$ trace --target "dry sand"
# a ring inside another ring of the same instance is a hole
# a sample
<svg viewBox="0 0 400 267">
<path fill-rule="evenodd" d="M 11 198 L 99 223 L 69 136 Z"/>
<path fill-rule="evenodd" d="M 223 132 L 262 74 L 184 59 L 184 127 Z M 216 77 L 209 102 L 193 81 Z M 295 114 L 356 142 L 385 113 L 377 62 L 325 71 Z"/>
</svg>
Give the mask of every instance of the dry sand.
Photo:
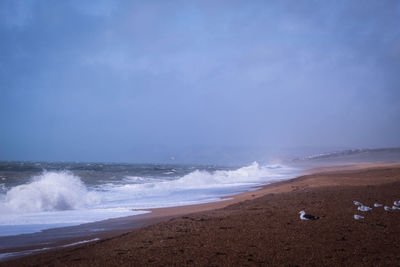
<svg viewBox="0 0 400 267">
<path fill-rule="evenodd" d="M 394 200 L 400 200 L 400 164 L 381 164 L 331 169 L 321 169 L 317 172 L 288 181 L 267 186 L 260 190 L 239 195 L 228 201 L 201 205 L 164 209 L 155 209 L 151 215 L 142 216 L 140 220 L 145 221 L 145 227 L 111 237 L 111 233 L 99 241 L 33 255 L 11 261 L 0 263 L 0 266 L 123 266 L 183 266 L 187 265 L 206 266 L 243 266 L 266 265 L 305 266 L 309 265 L 320 266 L 354 265 L 359 266 L 400 266 L 400 211 L 385 212 L 381 207 L 368 212 L 358 212 L 352 201 L 356 200 L 372 207 L 375 201 L 392 207 Z M 322 218 L 316 221 L 300 221 L 298 212 L 303 209 Z M 354 214 L 364 215 L 365 219 L 357 221 L 353 219 Z"/>
</svg>

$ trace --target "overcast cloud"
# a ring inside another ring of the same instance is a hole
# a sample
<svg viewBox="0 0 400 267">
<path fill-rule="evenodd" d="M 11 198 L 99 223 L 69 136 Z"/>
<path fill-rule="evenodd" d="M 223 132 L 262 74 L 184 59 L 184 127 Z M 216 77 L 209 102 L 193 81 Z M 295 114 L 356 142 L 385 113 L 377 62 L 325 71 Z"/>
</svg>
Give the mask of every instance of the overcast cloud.
<svg viewBox="0 0 400 267">
<path fill-rule="evenodd" d="M 2 0 L 0 6 L 0 160 L 52 160 L 155 162 L 168 161 L 171 154 L 183 163 L 188 156 L 196 162 L 196 151 L 224 148 L 253 148 L 277 150 L 298 147 L 328 148 L 333 147 L 400 147 L 400 1 L 140 1 L 28 1 Z"/>
</svg>

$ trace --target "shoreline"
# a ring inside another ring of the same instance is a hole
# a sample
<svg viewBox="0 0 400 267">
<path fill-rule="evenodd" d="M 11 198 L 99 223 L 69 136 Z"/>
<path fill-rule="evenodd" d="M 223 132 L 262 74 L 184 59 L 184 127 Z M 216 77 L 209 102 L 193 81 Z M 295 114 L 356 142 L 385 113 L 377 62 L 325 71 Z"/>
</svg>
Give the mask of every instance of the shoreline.
<svg viewBox="0 0 400 267">
<path fill-rule="evenodd" d="M 219 201 L 208 202 L 188 205 L 156 208 L 144 209 L 133 209 L 131 210 L 146 211 L 146 213 L 115 218 L 92 222 L 79 225 L 45 229 L 38 232 L 9 236 L 0 236 L 0 243 L 7 244 L 13 243 L 16 245 L 3 248 L 0 247 L 0 263 L 1 261 L 1 254 L 6 253 L 17 253 L 32 250 L 46 249 L 44 250 L 56 249 L 69 244 L 95 238 L 106 239 L 112 237 L 162 221 L 175 217 L 193 213 L 206 211 L 223 208 L 232 204 L 259 196 L 259 191 L 273 184 L 283 182 L 300 177 L 304 174 L 304 168 L 297 176 L 276 181 L 266 184 L 261 184 L 253 187 L 249 187 L 246 191 L 223 196 L 219 197 Z M 59 235 L 60 231 L 62 236 L 54 239 L 53 235 Z M 28 240 L 28 244 L 26 244 L 25 240 Z M 19 243 L 24 243 L 23 247 Z M 19 242 L 14 240 L 21 240 Z"/>
<path fill-rule="evenodd" d="M 89 227 L 94 227 L 94 225 L 116 223 L 120 223 L 124 225 L 129 225 L 128 229 L 114 230 L 106 231 L 99 234 L 82 236 L 75 239 L 64 240 L 50 245 L 51 250 L 44 253 L 55 253 L 60 250 L 59 246 L 90 239 L 97 238 L 104 240 L 113 239 L 142 229 L 149 226 L 175 219 L 183 216 L 196 215 L 212 212 L 218 212 L 229 207 L 260 198 L 267 195 L 281 194 L 290 193 L 324 187 L 346 186 L 344 187 L 385 184 L 398 181 L 392 177 L 386 177 L 377 181 L 375 177 L 357 179 L 346 177 L 352 175 L 360 171 L 365 172 L 381 171 L 390 168 L 400 169 L 400 163 L 376 163 L 372 164 L 357 164 L 342 166 L 315 168 L 308 171 L 307 174 L 294 178 L 265 185 L 255 191 L 251 191 L 228 197 L 229 199 L 223 201 L 186 206 L 182 206 L 165 208 L 150 209 L 151 213 L 126 217 L 88 224 Z M 5 253 L 19 250 L 34 249 L 40 248 L 31 246 L 32 247 L 22 247 L 15 250 L 11 249 L 3 250 L 0 253 Z M 33 257 L 43 254 L 43 253 L 26 256 Z M 16 259 L 17 261 L 26 257 Z M 323 180 L 319 176 L 324 176 Z M 52 228 L 50 232 L 55 230 Z M 7 258 L 4 262 L 8 262 Z"/>
</svg>

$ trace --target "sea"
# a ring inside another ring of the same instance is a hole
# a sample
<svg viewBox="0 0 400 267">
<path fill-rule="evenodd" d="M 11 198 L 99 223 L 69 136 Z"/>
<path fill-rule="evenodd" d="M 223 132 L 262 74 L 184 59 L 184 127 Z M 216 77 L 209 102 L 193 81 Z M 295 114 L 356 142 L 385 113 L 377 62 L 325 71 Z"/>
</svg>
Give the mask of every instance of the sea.
<svg viewBox="0 0 400 267">
<path fill-rule="evenodd" d="M 295 177 L 300 174 L 301 169 L 281 164 L 260 164 L 256 162 L 241 166 L 184 165 L 140 164 L 105 163 L 60 162 L 0 162 L 0 237 L 34 233 L 53 228 L 79 225 L 109 219 L 148 213 L 150 208 L 156 208 L 188 205 L 220 201 L 225 197 L 256 189 L 263 185 Z"/>
</svg>

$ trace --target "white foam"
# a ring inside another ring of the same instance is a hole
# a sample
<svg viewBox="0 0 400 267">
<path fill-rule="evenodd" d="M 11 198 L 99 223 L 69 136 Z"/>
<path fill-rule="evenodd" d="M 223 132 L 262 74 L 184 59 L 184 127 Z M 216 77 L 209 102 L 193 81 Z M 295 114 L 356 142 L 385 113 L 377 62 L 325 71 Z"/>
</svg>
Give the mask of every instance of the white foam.
<svg viewBox="0 0 400 267">
<path fill-rule="evenodd" d="M 38 176 L 34 177 L 30 183 L 16 186 L 7 191 L 4 201 L 0 207 L 13 213 L 19 213 L 64 210 L 80 209 L 100 202 L 100 197 L 94 192 L 88 191 L 80 179 L 72 174 L 67 172 L 45 172 Z"/>
<path fill-rule="evenodd" d="M 0 183 L 0 193 L 5 192 L 6 192 L 6 187 L 4 183 Z"/>
<path fill-rule="evenodd" d="M 32 178 L 31 182 L 11 188 L 6 194 L 1 194 L 0 201 L 0 236 L 12 235 L 37 232 L 46 229 L 60 227 L 77 225 L 107 219 L 147 213 L 147 211 L 133 211 L 128 207 L 113 206 L 109 207 L 103 207 L 101 200 L 101 193 L 88 190 L 80 179 L 80 178 L 68 172 L 45 172 L 40 175 Z"/>
<path fill-rule="evenodd" d="M 53 249 L 69 247 L 81 244 L 83 244 L 100 240 L 100 238 L 95 238 L 93 239 L 80 241 L 64 245 L 55 247 L 47 247 L 36 249 L 20 251 L 16 252 L 0 253 L 0 262 L 5 260 L 13 258 L 27 255 L 35 253 Z"/>
<path fill-rule="evenodd" d="M 269 166 L 260 166 L 256 161 L 253 164 L 236 170 L 228 171 L 219 171 L 211 172 L 196 170 L 178 179 L 174 180 L 152 181 L 149 179 L 147 183 L 133 184 L 128 184 L 114 188 L 115 190 L 122 191 L 129 191 L 135 194 L 164 195 L 174 191 L 178 191 L 194 189 L 196 190 L 205 189 L 213 189 L 231 187 L 239 187 L 257 185 L 274 182 L 283 179 L 288 178 L 287 172 L 289 168 L 283 168 L 280 172 L 278 167 L 272 168 Z M 137 181 L 138 181 L 138 177 L 129 177 Z"/>
<path fill-rule="evenodd" d="M 93 239 L 80 241 L 68 244 L 61 246 L 62 247 L 66 247 L 75 246 L 75 245 L 87 243 L 97 241 L 101 239 L 99 238 L 95 238 Z"/>
<path fill-rule="evenodd" d="M 179 178 L 165 178 L 159 179 L 128 176 L 125 184 L 108 184 L 101 187 L 102 193 L 103 207 L 112 207 L 117 205 L 137 209 L 143 209 L 161 207 L 179 206 L 204 203 L 208 202 L 221 201 L 220 197 L 251 190 L 261 185 L 289 178 L 293 178 L 297 170 L 290 168 L 276 165 L 272 166 L 261 166 L 256 162 L 248 166 L 234 170 L 220 170 L 211 172 L 199 170 L 194 170 L 190 173 Z"/>
<path fill-rule="evenodd" d="M 0 262 L 5 260 L 8 259 L 16 257 L 28 255 L 34 253 L 43 251 L 51 249 L 52 248 L 41 248 L 39 249 L 27 250 L 23 251 L 13 252 L 4 253 L 0 253 Z"/>
</svg>

